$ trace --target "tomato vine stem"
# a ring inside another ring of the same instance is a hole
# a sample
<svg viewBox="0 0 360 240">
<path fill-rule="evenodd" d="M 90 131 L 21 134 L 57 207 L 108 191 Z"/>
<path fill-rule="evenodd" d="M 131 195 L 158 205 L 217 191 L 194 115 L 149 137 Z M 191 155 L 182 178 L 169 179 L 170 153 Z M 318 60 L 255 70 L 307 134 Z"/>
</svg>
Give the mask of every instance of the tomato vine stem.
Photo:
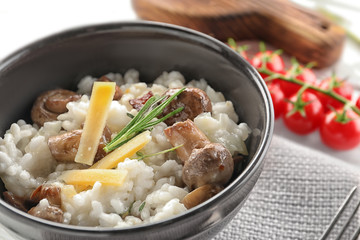
<svg viewBox="0 0 360 240">
<path fill-rule="evenodd" d="M 336 93 L 331 89 L 330 90 L 322 89 L 314 85 L 305 83 L 297 79 L 292 77 L 288 77 L 282 74 L 277 73 L 270 70 L 265 67 L 264 67 L 257 69 L 259 73 L 262 73 L 267 75 L 270 77 L 263 79 L 268 82 L 275 80 L 273 79 L 280 79 L 289 82 L 297 84 L 303 86 L 306 84 L 308 89 L 311 89 L 324 94 L 333 98 L 339 101 L 345 105 L 348 105 L 356 114 L 360 116 L 360 110 L 354 103 L 340 95 Z"/>
</svg>

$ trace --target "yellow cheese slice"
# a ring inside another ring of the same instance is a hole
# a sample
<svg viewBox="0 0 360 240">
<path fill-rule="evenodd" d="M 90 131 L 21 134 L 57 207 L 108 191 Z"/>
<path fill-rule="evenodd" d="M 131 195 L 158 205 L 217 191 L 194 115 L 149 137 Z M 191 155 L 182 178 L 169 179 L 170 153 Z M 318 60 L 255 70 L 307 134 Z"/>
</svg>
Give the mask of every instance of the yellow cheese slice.
<svg viewBox="0 0 360 240">
<path fill-rule="evenodd" d="M 71 170 L 65 171 L 60 175 L 58 179 L 63 180 L 67 184 L 75 185 L 80 186 L 93 186 L 98 180 L 102 185 L 117 186 L 121 186 L 124 182 L 127 175 L 127 170 L 121 169 L 85 169 L 81 170 Z"/>
<path fill-rule="evenodd" d="M 133 156 L 136 152 L 140 150 L 151 140 L 150 131 L 146 131 L 138 135 L 123 145 L 113 151 L 107 155 L 102 159 L 94 164 L 94 165 L 89 168 L 93 169 L 110 169 L 116 167 L 119 162 L 123 161 L 127 158 Z"/>
<path fill-rule="evenodd" d="M 72 197 L 77 194 L 77 193 L 73 185 L 63 185 L 61 189 L 61 200 L 68 199 L 74 198 Z"/>
<path fill-rule="evenodd" d="M 95 82 L 93 86 L 92 92 L 90 100 L 89 107 L 86 117 L 82 134 L 80 140 L 78 151 L 75 158 L 75 162 L 92 165 L 98 148 L 99 142 L 106 124 L 108 113 L 115 91 L 115 82 Z"/>
</svg>

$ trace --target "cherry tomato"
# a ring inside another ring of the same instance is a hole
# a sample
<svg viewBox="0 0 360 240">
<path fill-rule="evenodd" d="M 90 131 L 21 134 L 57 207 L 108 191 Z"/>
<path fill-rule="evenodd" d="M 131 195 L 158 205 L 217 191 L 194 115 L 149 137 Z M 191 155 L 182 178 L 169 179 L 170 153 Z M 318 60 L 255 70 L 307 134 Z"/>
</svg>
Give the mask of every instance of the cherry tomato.
<svg viewBox="0 0 360 240">
<path fill-rule="evenodd" d="M 311 69 L 298 66 L 298 68 L 294 73 L 293 69 L 290 69 L 286 74 L 287 77 L 295 78 L 303 82 L 311 84 L 315 84 L 316 82 L 316 76 L 312 70 Z M 293 83 L 288 82 L 284 80 L 280 82 L 280 86 L 286 97 L 289 97 L 296 93 L 301 87 L 300 85 Z M 295 72 L 300 72 L 299 74 Z"/>
<path fill-rule="evenodd" d="M 320 101 L 314 93 L 306 91 L 301 94 L 301 98 L 298 99 L 296 94 L 290 97 L 290 101 L 286 103 L 286 106 L 284 116 L 284 123 L 288 129 L 297 134 L 304 135 L 312 132 L 318 128 L 322 122 L 324 116 L 324 112 L 323 107 Z"/>
<path fill-rule="evenodd" d="M 333 86 L 332 90 L 336 93 L 342 96 L 347 99 L 351 100 L 353 92 L 354 91 L 352 86 L 347 82 L 340 79 L 336 77 L 330 77 L 325 79 L 320 83 L 319 87 L 323 89 L 328 90 L 330 87 L 331 82 L 333 81 Z M 325 107 L 326 110 L 330 110 L 333 108 L 338 109 L 336 108 L 340 108 L 344 105 L 343 104 L 337 100 L 322 93 L 318 92 L 318 96 L 320 100 Z"/>
<path fill-rule="evenodd" d="M 238 45 L 234 39 L 233 38 L 229 38 L 228 41 L 227 45 L 235 51 L 246 60 L 249 61 L 249 59 L 246 51 L 248 47 L 247 45 L 243 45 L 243 46 Z"/>
<path fill-rule="evenodd" d="M 353 148 L 360 144 L 360 117 L 356 113 L 351 110 L 347 110 L 345 114 L 346 118 L 344 121 L 343 117 L 345 117 L 341 114 L 344 110 L 339 110 L 335 111 L 330 111 L 326 114 L 322 124 L 320 127 L 320 135 L 323 143 L 332 148 L 338 150 L 348 150 Z"/>
<path fill-rule="evenodd" d="M 360 110 L 360 96 L 359 96 L 356 102 L 357 109 L 358 107 Z"/>
<path fill-rule="evenodd" d="M 275 115 L 275 119 L 277 119 L 281 116 L 282 116 L 285 110 L 286 103 L 284 100 L 285 97 L 283 92 L 281 90 L 279 84 L 277 84 L 273 82 L 272 82 L 267 85 L 272 99 Z"/>
<path fill-rule="evenodd" d="M 266 63 L 266 68 L 271 71 L 277 73 L 281 73 L 283 72 L 285 67 L 284 62 L 282 58 L 279 54 L 273 52 L 273 51 L 268 50 L 264 52 L 259 52 L 255 54 L 250 63 L 257 69 L 262 67 L 262 61 L 264 60 Z M 265 79 L 268 75 L 260 73 L 260 75 Z"/>
<path fill-rule="evenodd" d="M 240 55 L 241 56 L 247 61 L 249 62 L 249 58 L 247 52 L 244 50 L 240 50 L 242 51 L 238 50 L 238 52 Z"/>
<path fill-rule="evenodd" d="M 229 46 L 234 50 L 247 61 L 249 62 L 249 58 L 247 52 L 241 48 L 240 47 L 236 48 L 230 45 Z"/>
</svg>

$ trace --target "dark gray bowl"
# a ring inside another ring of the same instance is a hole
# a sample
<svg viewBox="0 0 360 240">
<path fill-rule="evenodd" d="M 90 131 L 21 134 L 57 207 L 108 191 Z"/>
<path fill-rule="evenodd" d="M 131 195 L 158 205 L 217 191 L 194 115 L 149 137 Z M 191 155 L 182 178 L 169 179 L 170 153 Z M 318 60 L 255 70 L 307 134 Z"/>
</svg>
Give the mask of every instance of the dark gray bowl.
<svg viewBox="0 0 360 240">
<path fill-rule="evenodd" d="M 243 172 L 238 171 L 230 184 L 222 192 L 206 202 L 176 217 L 157 223 L 122 229 L 97 228 L 70 226 L 51 222 L 33 217 L 12 207 L 0 199 L 0 222 L 7 227 L 20 235 L 30 239 L 149 239 L 209 239 L 222 229 L 235 215 L 244 203 L 260 174 L 263 164 L 263 160 L 270 143 L 273 129 L 273 113 L 271 99 L 264 83 L 254 69 L 243 59 L 224 44 L 206 35 L 188 29 L 165 24 L 145 22 L 126 22 L 83 27 L 63 32 L 38 41 L 21 49 L 0 62 L 0 131 L 2 136 L 11 123 L 21 118 L 29 121 L 29 110 L 36 96 L 43 91 L 57 87 L 74 88 L 78 80 L 88 74 L 98 76 L 110 72 L 124 72 L 131 67 L 140 71 L 141 80 L 148 82 L 154 79 L 164 71 L 177 70 L 184 74 L 187 80 L 205 78 L 213 88 L 224 93 L 227 99 L 233 102 L 241 121 L 246 122 L 254 132 L 247 141 L 249 152 L 248 164 Z M 4 192 L 4 186 L 0 181 L 0 192 Z"/>
</svg>

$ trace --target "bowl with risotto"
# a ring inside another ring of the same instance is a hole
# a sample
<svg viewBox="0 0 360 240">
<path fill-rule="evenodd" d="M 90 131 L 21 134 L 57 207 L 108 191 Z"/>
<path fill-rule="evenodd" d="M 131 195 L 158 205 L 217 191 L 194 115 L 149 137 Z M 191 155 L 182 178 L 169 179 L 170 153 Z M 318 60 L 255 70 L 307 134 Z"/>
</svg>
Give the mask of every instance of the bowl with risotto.
<svg viewBox="0 0 360 240">
<path fill-rule="evenodd" d="M 270 98 L 263 81 L 250 65 L 224 44 L 206 35 L 184 28 L 152 22 L 125 22 L 81 27 L 56 34 L 24 47 L 0 62 L 0 109 L 2 113 L 0 121 L 0 223 L 18 235 L 32 239 L 209 239 L 224 227 L 240 209 L 260 175 L 265 154 L 270 143 L 273 127 L 273 112 Z"/>
</svg>

